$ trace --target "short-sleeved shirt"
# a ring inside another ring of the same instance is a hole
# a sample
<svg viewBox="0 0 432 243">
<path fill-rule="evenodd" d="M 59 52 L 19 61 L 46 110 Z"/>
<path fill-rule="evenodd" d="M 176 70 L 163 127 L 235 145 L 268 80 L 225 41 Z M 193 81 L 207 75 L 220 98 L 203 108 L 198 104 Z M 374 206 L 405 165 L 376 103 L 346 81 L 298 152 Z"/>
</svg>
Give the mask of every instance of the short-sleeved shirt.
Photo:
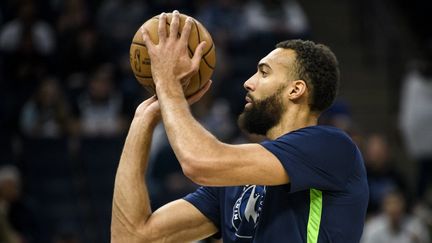
<svg viewBox="0 0 432 243">
<path fill-rule="evenodd" d="M 290 180 L 289 184 L 277 186 L 249 185 L 232 187 L 202 187 L 184 198 L 199 210 L 217 226 L 224 243 L 231 242 L 259 242 L 265 243 L 274 242 L 317 243 L 352 243 L 359 242 L 363 229 L 368 199 L 368 187 L 363 160 L 358 148 L 344 132 L 336 128 L 327 126 L 311 126 L 290 132 L 272 141 L 266 141 L 260 144 L 276 156 L 285 168 Z"/>
</svg>

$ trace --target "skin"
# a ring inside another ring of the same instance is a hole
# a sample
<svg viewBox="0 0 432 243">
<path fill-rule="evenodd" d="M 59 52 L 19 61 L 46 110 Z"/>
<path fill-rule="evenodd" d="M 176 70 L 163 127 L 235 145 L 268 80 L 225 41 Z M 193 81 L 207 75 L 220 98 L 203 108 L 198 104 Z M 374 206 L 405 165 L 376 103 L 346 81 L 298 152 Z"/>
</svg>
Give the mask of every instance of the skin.
<svg viewBox="0 0 432 243">
<path fill-rule="evenodd" d="M 190 112 L 189 104 L 198 101 L 210 87 L 211 81 L 197 94 L 187 100 L 182 88 L 198 70 L 205 43 L 200 43 L 195 52 L 194 56 L 190 58 L 187 51 L 187 43 L 193 19 L 187 20 L 180 39 L 177 37 L 179 22 L 178 12 L 175 10 L 168 34 L 165 29 L 166 23 L 166 14 L 161 14 L 159 24 L 159 42 L 156 46 L 150 39 L 146 30 L 141 30 L 152 62 L 152 73 L 156 88 L 157 99 L 153 97 L 145 101 L 138 107 L 127 137 L 117 173 L 114 193 L 111 232 L 111 242 L 185 242 L 202 239 L 217 232 L 215 225 L 191 204 L 181 199 L 170 203 L 151 213 L 147 189 L 144 178 L 153 130 L 158 121 L 162 118 L 170 143 L 179 161 L 185 175 L 197 184 L 207 186 L 235 186 L 251 184 L 264 185 L 280 185 L 289 183 L 289 177 L 278 159 L 259 144 L 248 144 L 234 145 L 222 143 L 196 121 Z M 296 55 L 293 50 L 277 48 L 259 62 L 257 72 L 243 84 L 247 92 L 245 110 L 250 109 L 256 101 L 272 95 L 282 85 L 286 85 L 281 95 L 286 107 L 280 122 L 265 134 L 270 139 L 274 139 L 289 132 L 308 126 L 316 125 L 318 114 L 311 112 L 309 108 L 309 91 L 305 81 L 294 79 L 288 70 L 292 70 Z"/>
</svg>

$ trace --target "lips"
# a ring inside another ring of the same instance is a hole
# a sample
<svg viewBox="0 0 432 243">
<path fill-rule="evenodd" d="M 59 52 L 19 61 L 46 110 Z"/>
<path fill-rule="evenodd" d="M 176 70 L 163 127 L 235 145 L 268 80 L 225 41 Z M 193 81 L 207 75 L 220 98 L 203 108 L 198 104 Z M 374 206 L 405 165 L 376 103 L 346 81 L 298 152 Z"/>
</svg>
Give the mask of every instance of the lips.
<svg viewBox="0 0 432 243">
<path fill-rule="evenodd" d="M 251 103 L 252 103 L 252 100 L 248 97 L 246 96 L 245 98 L 246 102 Z"/>
<path fill-rule="evenodd" d="M 245 109 L 249 109 L 247 110 L 251 109 L 253 102 L 252 97 L 251 99 L 249 95 L 248 94 L 245 98 L 246 102 L 245 107 Z"/>
</svg>

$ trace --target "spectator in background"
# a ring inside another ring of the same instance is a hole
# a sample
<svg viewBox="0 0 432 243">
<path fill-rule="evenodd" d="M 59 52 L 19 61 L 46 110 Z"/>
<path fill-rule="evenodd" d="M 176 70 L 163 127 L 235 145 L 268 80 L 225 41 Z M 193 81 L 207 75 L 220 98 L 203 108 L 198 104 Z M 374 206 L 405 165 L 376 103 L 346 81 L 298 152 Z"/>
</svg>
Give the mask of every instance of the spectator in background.
<svg viewBox="0 0 432 243">
<path fill-rule="evenodd" d="M 103 1 L 97 14 L 97 25 L 103 36 L 105 41 L 111 42 L 111 49 L 110 51 L 114 59 L 118 57 L 124 52 L 128 52 L 131 41 L 135 33 L 148 17 L 148 8 L 145 1 L 133 0 L 110 0 L 108 1 Z"/>
<path fill-rule="evenodd" d="M 124 100 L 127 108 L 128 119 L 132 119 L 135 112 L 133 108 L 138 106 L 146 97 L 150 97 L 150 95 L 137 80 L 131 70 L 129 54 L 128 52 L 123 54 L 121 58 L 118 59 L 117 63 L 119 78 L 119 87 L 121 91 L 124 96 Z"/>
<path fill-rule="evenodd" d="M 84 25 L 75 30 L 72 35 L 67 34 L 59 38 L 63 40 L 58 53 L 58 58 L 62 61 L 57 63 L 57 70 L 62 78 L 65 82 L 65 87 L 71 99 L 76 99 L 76 96 L 85 89 L 87 79 L 89 74 L 100 65 L 108 60 L 109 52 L 104 44 L 105 42 L 100 40 L 100 36 L 99 35 L 92 25 Z"/>
<path fill-rule="evenodd" d="M 69 35 L 69 37 L 72 37 L 72 34 L 76 32 L 79 28 L 87 24 L 90 20 L 89 15 L 89 11 L 86 2 L 83 0 L 66 0 L 61 2 L 59 9 L 59 13 L 57 19 L 57 33 L 61 36 Z"/>
<path fill-rule="evenodd" d="M 148 1 L 152 11 L 154 13 L 168 12 L 173 10 L 177 10 L 181 12 L 182 13 L 192 16 L 194 16 L 195 10 L 195 1 L 187 0 L 151 0 L 153 1 Z"/>
<path fill-rule="evenodd" d="M 50 25 L 37 17 L 36 7 L 32 1 L 24 1 L 19 5 L 18 16 L 14 19 L 6 23 L 0 32 L 0 51 L 4 54 L 3 61 L 4 67 L 3 69 L 4 73 L 3 77 L 6 81 L 8 92 L 19 102 L 14 109 L 20 110 L 23 101 L 27 100 L 37 86 L 36 80 L 42 77 L 47 71 L 50 56 L 53 54 L 56 45 L 54 33 Z"/>
<path fill-rule="evenodd" d="M 246 30 L 243 24 L 234 25 L 232 24 L 244 21 L 244 17 L 242 13 L 241 8 L 239 1 L 225 0 L 218 0 L 216 1 L 206 0 L 204 1 L 196 1 L 197 9 L 195 16 L 198 20 L 204 24 L 210 33 L 212 33 L 212 36 L 217 44 L 218 49 L 220 44 L 225 45 L 225 43 L 231 39 L 239 40 L 245 38 Z"/>
<path fill-rule="evenodd" d="M 399 122 L 401 130 L 407 150 L 412 157 L 418 164 L 418 185 L 417 190 L 418 196 L 422 199 L 426 191 L 432 183 L 431 175 L 432 173 L 432 131 L 431 127 L 432 115 L 432 40 L 429 40 L 423 53 L 423 57 L 417 62 L 413 64 L 407 72 L 403 82 L 400 107 Z"/>
<path fill-rule="evenodd" d="M 202 98 L 199 103 L 197 103 L 192 107 L 192 111 L 194 115 L 201 124 L 215 136 L 221 141 L 228 142 L 233 139 L 236 131 L 237 131 L 237 127 L 235 127 L 235 120 L 231 113 L 231 109 L 228 102 L 225 99 L 221 98 L 214 100 L 214 97 L 208 95 Z"/>
<path fill-rule="evenodd" d="M 328 109 L 320 116 L 318 121 L 320 125 L 328 125 L 336 127 L 342 130 L 347 133 L 360 149 L 363 151 L 364 141 L 363 134 L 359 128 L 355 123 L 352 117 L 352 113 L 350 105 L 346 101 L 339 99 L 337 99 L 332 106 Z"/>
<path fill-rule="evenodd" d="M 50 25 L 37 17 L 36 9 L 32 1 L 26 0 L 19 6 L 18 17 L 7 23 L 5 25 L 0 34 L 0 48 L 5 51 L 10 52 L 19 49 L 21 43 L 26 41 L 26 38 L 30 38 L 34 41 L 32 43 L 37 52 L 43 55 L 51 55 L 55 48 L 55 40 L 54 33 Z"/>
<path fill-rule="evenodd" d="M 38 226 L 36 222 L 32 211 L 25 201 L 22 200 L 21 175 L 19 171 L 15 166 L 9 165 L 0 168 L 0 242 L 5 243 L 38 242 Z"/>
<path fill-rule="evenodd" d="M 14 227 L 12 225 L 9 219 L 9 215 L 10 203 L 17 197 L 18 191 L 16 185 L 17 185 L 16 180 L 16 170 L 11 170 L 7 168 L 2 168 L 0 171 L 0 243 L 21 243 L 21 237 Z"/>
<path fill-rule="evenodd" d="M 368 221 L 365 226 L 362 238 L 361 243 L 429 243 L 430 241 L 429 235 L 426 227 L 421 223 L 422 222 L 406 212 L 406 202 L 402 193 L 398 191 L 389 191 L 384 198 L 382 205 L 382 212 L 379 216 Z"/>
<path fill-rule="evenodd" d="M 150 172 L 149 178 L 153 186 L 150 188 L 152 196 L 152 208 L 156 209 L 165 204 L 176 199 L 181 198 L 195 190 L 198 187 L 193 182 L 183 175 L 182 170 L 174 153 L 171 147 L 168 143 L 162 144 L 152 162 L 152 169 Z"/>
<path fill-rule="evenodd" d="M 104 64 L 96 69 L 90 78 L 87 88 L 78 98 L 76 102 L 75 109 L 80 135 L 91 137 L 98 136 L 107 137 L 120 135 L 124 133 L 126 128 L 126 119 L 122 93 L 116 91 L 114 81 L 114 71 L 111 64 Z"/>
<path fill-rule="evenodd" d="M 308 34 L 309 28 L 308 20 L 302 8 L 296 0 L 289 0 L 285 1 L 281 0 L 267 0 L 263 1 L 251 1 L 247 3 L 245 9 L 246 23 L 250 32 L 253 33 L 257 33 L 266 35 L 271 34 L 279 36 L 284 36 L 284 39 L 289 38 L 299 38 L 304 37 Z"/>
<path fill-rule="evenodd" d="M 350 106 L 346 101 L 339 99 L 337 99 L 330 108 L 325 111 L 320 117 L 319 119 L 319 123 L 323 125 L 327 125 L 334 126 L 348 133 L 351 129 L 353 125 L 352 111 L 351 110 Z"/>
<path fill-rule="evenodd" d="M 241 46 L 245 40 L 246 30 L 243 24 L 234 25 L 231 23 L 244 23 L 244 18 L 239 1 L 223 0 L 211 1 L 213 0 L 207 0 L 205 1 L 196 1 L 197 11 L 194 17 L 202 23 L 208 30 L 211 34 L 216 47 L 217 67 L 214 71 L 212 78 L 214 82 L 212 88 L 213 95 L 220 96 L 227 95 L 231 92 L 238 94 L 234 91 L 228 91 L 226 87 L 227 85 L 234 86 L 230 77 L 230 75 L 233 71 L 233 66 L 238 65 L 235 61 L 235 53 L 231 50 L 238 50 L 235 44 Z M 230 48 L 233 44 L 234 46 Z"/>
<path fill-rule="evenodd" d="M 371 134 L 366 140 L 364 153 L 369 187 L 369 198 L 368 213 L 369 215 L 378 213 L 380 207 L 386 194 L 398 188 L 406 191 L 406 185 L 402 176 L 398 173 L 394 167 L 394 162 L 391 160 L 388 142 L 382 134 Z"/>
<path fill-rule="evenodd" d="M 42 81 L 33 97 L 25 104 L 22 110 L 20 120 L 20 125 L 22 134 L 28 137 L 49 138 L 56 138 L 65 136 L 72 133 L 72 123 L 70 115 L 70 108 L 59 86 L 57 79 L 54 77 L 45 77 Z"/>
<path fill-rule="evenodd" d="M 65 0 L 57 6 L 58 20 L 56 23 L 58 42 L 60 43 L 56 58 L 60 61 L 55 64 L 55 68 L 58 74 L 65 83 L 65 87 L 72 99 L 80 92 L 84 89 L 85 84 L 86 74 L 97 67 L 101 63 L 106 61 L 104 57 L 104 43 L 98 39 L 98 35 L 91 22 L 89 7 L 85 1 L 81 0 Z"/>
</svg>

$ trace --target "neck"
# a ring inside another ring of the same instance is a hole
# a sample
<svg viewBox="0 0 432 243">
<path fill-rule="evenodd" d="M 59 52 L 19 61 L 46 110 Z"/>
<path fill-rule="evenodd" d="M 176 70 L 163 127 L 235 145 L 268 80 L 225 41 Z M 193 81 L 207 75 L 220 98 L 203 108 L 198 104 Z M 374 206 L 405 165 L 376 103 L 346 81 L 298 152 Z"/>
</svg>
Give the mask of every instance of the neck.
<svg viewBox="0 0 432 243">
<path fill-rule="evenodd" d="M 297 106 L 287 108 L 287 109 L 282 117 L 281 121 L 267 132 L 266 137 L 273 140 L 283 135 L 292 131 L 300 129 L 305 127 L 317 125 L 318 118 L 319 114 L 314 112 L 310 111 L 309 107 Z"/>
</svg>

